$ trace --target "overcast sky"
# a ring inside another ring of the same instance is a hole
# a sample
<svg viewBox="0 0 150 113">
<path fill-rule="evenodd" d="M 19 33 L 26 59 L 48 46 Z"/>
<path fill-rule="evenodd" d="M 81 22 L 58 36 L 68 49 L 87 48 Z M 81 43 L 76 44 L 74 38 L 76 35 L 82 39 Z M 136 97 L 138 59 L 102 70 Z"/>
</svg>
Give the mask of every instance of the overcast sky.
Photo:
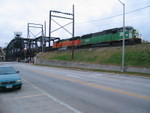
<svg viewBox="0 0 150 113">
<path fill-rule="evenodd" d="M 122 12 L 122 7 L 121 3 L 117 0 L 1 0 L 0 7 L 0 45 L 1 47 L 5 47 L 14 37 L 14 32 L 23 32 L 22 37 L 26 38 L 27 36 L 27 23 L 31 23 L 44 24 L 45 20 L 47 24 L 46 29 L 47 27 L 47 35 L 48 37 L 49 11 L 51 10 L 55 10 L 63 12 L 72 13 L 72 4 L 75 4 L 75 36 L 80 36 L 80 35 L 92 33 L 112 28 L 121 27 L 122 25 Z M 122 2 L 124 2 L 126 6 L 126 19 L 126 26 L 132 26 L 139 31 L 142 36 L 144 40 L 146 40 L 150 41 L 150 0 L 122 0 Z M 63 30 L 58 31 L 60 32 L 54 33 L 53 32 L 52 36 L 58 36 L 62 35 L 61 38 L 68 37 L 72 37 Z M 63 25 L 66 21 L 59 19 L 58 22 Z M 58 27 L 58 26 L 53 23 L 53 29 L 59 28 Z M 71 28 L 71 25 L 66 28 L 67 29 Z M 39 32 L 34 30 L 33 30 L 33 32 Z M 116 16 L 119 15 L 121 16 Z"/>
</svg>

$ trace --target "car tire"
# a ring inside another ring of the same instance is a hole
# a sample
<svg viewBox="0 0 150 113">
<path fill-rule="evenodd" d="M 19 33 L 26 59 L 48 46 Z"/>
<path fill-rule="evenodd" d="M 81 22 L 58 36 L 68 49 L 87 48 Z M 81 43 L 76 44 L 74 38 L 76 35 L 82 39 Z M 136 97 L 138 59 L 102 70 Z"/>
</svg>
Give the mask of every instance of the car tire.
<svg viewBox="0 0 150 113">
<path fill-rule="evenodd" d="M 23 87 L 18 87 L 18 89 L 21 89 Z"/>
</svg>

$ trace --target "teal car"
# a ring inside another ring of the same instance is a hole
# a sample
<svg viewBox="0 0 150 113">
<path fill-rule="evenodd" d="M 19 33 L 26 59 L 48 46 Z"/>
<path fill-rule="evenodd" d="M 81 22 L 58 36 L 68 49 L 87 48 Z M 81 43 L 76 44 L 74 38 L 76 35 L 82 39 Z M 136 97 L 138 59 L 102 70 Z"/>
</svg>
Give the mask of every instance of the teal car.
<svg viewBox="0 0 150 113">
<path fill-rule="evenodd" d="M 21 89 L 22 85 L 21 76 L 20 78 L 19 71 L 16 71 L 13 67 L 9 66 L 0 66 L 0 90 L 11 89 Z"/>
</svg>

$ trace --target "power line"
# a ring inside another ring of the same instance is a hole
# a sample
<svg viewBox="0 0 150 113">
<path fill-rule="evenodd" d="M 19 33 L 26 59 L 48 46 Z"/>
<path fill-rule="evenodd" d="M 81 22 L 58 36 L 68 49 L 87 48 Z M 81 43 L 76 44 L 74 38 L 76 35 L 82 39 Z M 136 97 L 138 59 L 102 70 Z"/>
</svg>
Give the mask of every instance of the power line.
<svg viewBox="0 0 150 113">
<path fill-rule="evenodd" d="M 115 18 L 123 15 L 121 14 L 113 16 L 100 19 L 86 22 L 76 23 L 79 24 L 90 23 L 98 21 L 101 21 L 113 18 Z M 134 10 L 126 13 L 124 14 L 128 14 L 139 11 L 150 7 L 150 5 L 148 6 Z"/>
<path fill-rule="evenodd" d="M 142 10 L 150 7 L 150 5 L 145 7 L 138 9 L 125 13 L 127 14 L 139 11 L 140 10 Z"/>
</svg>

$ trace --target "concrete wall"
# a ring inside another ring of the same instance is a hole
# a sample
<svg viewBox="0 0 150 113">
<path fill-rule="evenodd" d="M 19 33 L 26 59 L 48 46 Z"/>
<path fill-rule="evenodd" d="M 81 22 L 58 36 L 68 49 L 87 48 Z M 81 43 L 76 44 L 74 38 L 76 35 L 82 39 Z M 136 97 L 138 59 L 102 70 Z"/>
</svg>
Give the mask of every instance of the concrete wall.
<svg viewBox="0 0 150 113">
<path fill-rule="evenodd" d="M 94 64 L 82 63 L 70 62 L 62 61 L 46 60 L 42 60 L 38 58 L 35 59 L 35 64 L 40 64 L 49 65 L 56 66 L 71 67 L 81 68 L 88 69 L 93 69 L 106 70 L 117 71 L 121 71 L 121 66 L 104 65 Z M 126 72 L 136 72 L 145 73 L 149 73 L 150 75 L 150 68 L 146 68 L 130 67 L 126 67 Z"/>
</svg>

